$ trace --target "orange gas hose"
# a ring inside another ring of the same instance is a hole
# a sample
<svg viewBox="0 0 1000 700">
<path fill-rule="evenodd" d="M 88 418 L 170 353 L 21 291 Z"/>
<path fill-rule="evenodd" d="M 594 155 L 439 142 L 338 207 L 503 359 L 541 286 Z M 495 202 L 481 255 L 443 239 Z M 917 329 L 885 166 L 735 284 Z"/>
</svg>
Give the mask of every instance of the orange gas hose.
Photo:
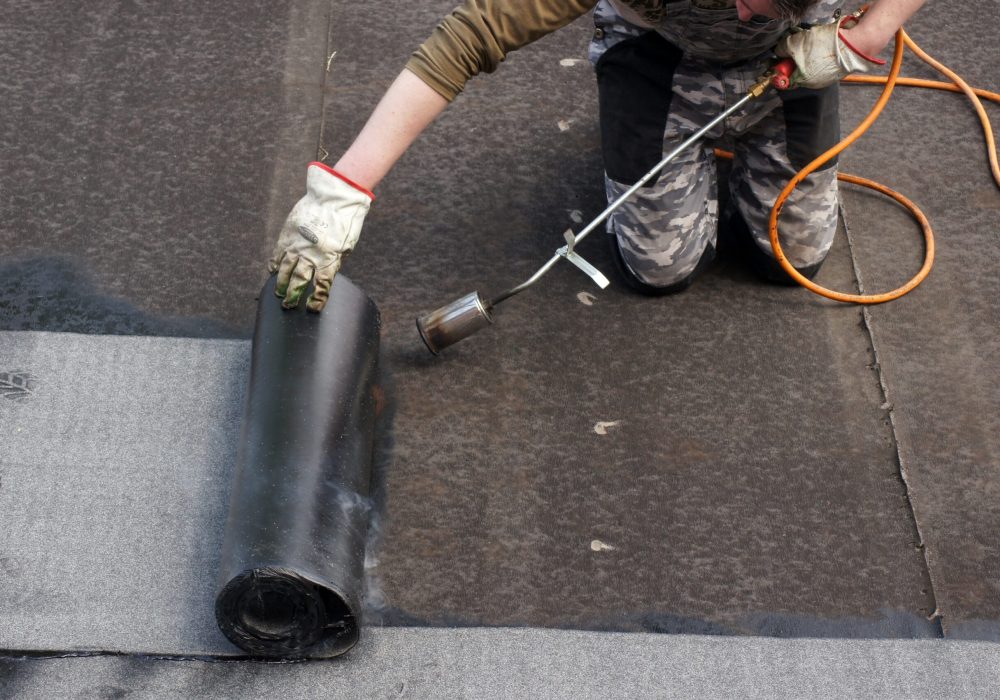
<svg viewBox="0 0 1000 700">
<path fill-rule="evenodd" d="M 925 241 L 925 262 L 916 275 L 903 285 L 891 291 L 877 294 L 849 294 L 831 290 L 814 283 L 799 273 L 786 258 L 781 248 L 777 223 L 784 203 L 798 185 L 809 175 L 851 145 L 870 128 L 884 108 L 895 86 L 900 85 L 939 89 L 965 93 L 973 104 L 982 126 L 992 174 L 1000 188 L 1000 167 L 997 160 L 997 149 L 989 119 L 978 97 L 1000 103 L 1000 93 L 972 88 L 955 73 L 929 56 L 900 28 L 896 35 L 895 49 L 891 68 L 888 77 L 864 76 L 849 76 L 843 81 L 849 83 L 885 85 L 883 91 L 869 114 L 854 131 L 805 167 L 792 178 L 778 197 L 772 209 L 769 222 L 770 241 L 776 258 L 783 269 L 801 285 L 819 295 L 838 301 L 863 304 L 879 304 L 899 298 L 918 286 L 926 277 L 933 264 L 935 247 L 932 229 L 926 217 L 915 204 L 901 194 L 869 179 L 847 174 L 838 174 L 838 180 L 864 186 L 889 196 L 907 208 L 922 228 Z M 904 46 L 908 47 L 920 58 L 950 79 L 950 83 L 899 77 Z M 729 153 L 716 150 L 717 156 L 732 157 Z"/>
</svg>

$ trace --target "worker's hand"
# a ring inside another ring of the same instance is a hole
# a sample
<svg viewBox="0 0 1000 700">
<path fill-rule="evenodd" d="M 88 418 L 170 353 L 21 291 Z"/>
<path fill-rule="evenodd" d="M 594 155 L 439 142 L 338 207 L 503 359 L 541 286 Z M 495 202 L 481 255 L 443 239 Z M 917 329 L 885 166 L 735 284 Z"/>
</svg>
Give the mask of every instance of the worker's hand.
<svg viewBox="0 0 1000 700">
<path fill-rule="evenodd" d="M 311 279 L 315 281 L 315 289 L 306 304 L 310 311 L 320 312 L 326 304 L 334 276 L 340 268 L 343 259 L 354 247 L 358 239 L 364 218 L 374 197 L 372 193 L 351 182 L 329 167 L 319 162 L 312 162 L 307 171 L 307 192 L 293 208 L 282 229 L 269 265 L 270 273 L 277 272 L 276 295 L 283 298 L 284 308 L 296 308 Z"/>
<path fill-rule="evenodd" d="M 842 31 L 853 27 L 858 21 L 857 16 L 851 15 L 838 22 L 795 31 L 782 38 L 774 51 L 780 56 L 793 58 L 797 67 L 792 77 L 792 86 L 818 89 L 834 84 L 852 72 L 869 72 L 874 66 L 883 65 L 884 61 L 866 55 L 858 50 L 845 39 Z"/>
</svg>

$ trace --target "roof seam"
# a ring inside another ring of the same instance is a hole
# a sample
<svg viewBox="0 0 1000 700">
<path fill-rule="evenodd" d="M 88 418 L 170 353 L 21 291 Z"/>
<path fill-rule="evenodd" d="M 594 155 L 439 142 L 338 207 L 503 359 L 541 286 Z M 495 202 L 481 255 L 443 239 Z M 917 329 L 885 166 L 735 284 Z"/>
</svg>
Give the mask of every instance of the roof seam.
<svg viewBox="0 0 1000 700">
<path fill-rule="evenodd" d="M 333 37 L 334 0 L 330 0 L 328 4 L 329 11 L 327 21 L 326 40 L 324 58 L 321 69 L 322 73 L 320 83 L 321 87 L 320 94 L 320 120 L 316 146 L 316 159 L 321 162 L 325 162 L 330 155 L 323 145 L 325 138 L 325 129 L 327 117 L 327 83 L 329 79 L 331 64 L 336 52 L 332 51 Z"/>
<path fill-rule="evenodd" d="M 885 374 L 882 369 L 881 356 L 875 336 L 870 305 L 861 305 L 862 320 L 874 361 L 872 368 L 877 377 L 883 406 L 887 407 L 889 429 L 898 468 L 898 475 L 903 486 L 912 525 L 916 534 L 928 584 L 928 593 L 933 610 L 927 619 L 937 623 L 940 636 L 944 636 L 943 614 L 940 609 L 929 559 L 927 543 L 918 519 L 905 460 L 901 452 L 895 416 L 894 406 L 890 398 L 890 393 Z M 861 272 L 842 201 L 838 207 L 846 238 L 856 285 L 860 295 L 865 293 Z"/>
</svg>

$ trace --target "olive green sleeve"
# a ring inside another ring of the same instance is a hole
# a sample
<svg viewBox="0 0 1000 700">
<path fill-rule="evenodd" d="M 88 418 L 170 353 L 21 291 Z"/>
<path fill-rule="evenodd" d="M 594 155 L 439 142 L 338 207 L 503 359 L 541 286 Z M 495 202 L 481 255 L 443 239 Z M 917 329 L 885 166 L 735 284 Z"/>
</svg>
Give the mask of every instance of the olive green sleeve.
<svg viewBox="0 0 1000 700">
<path fill-rule="evenodd" d="M 460 93 L 469 79 L 480 72 L 493 72 L 509 52 L 526 45 L 570 23 L 594 7 L 598 0 L 466 0 L 440 23 L 429 38 L 411 57 L 406 68 L 417 75 L 434 90 L 450 101 Z"/>
</svg>

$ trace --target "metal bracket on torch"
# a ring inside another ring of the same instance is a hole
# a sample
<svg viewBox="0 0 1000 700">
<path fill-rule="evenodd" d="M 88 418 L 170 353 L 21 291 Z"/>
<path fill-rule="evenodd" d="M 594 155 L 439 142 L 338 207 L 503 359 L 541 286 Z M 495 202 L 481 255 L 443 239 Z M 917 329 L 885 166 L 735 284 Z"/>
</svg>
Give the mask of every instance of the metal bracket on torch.
<svg viewBox="0 0 1000 700">
<path fill-rule="evenodd" d="M 577 238 L 571 229 L 567 229 L 563 234 L 567 244 L 556 251 L 557 255 L 560 255 L 573 264 L 590 277 L 594 283 L 598 285 L 602 290 L 609 286 L 610 282 L 599 270 L 574 251 Z"/>
</svg>

